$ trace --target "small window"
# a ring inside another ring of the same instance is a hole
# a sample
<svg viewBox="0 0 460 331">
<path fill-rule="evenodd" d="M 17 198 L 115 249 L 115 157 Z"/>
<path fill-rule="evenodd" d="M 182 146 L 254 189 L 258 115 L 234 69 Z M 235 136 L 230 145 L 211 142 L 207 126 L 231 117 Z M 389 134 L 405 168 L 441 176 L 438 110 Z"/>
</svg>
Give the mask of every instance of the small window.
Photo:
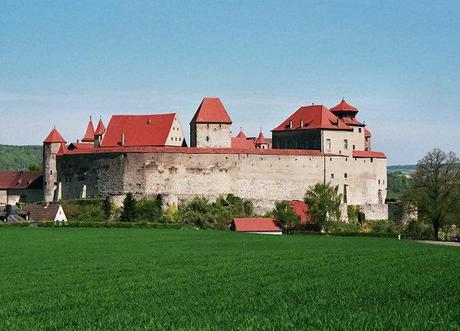
<svg viewBox="0 0 460 331">
<path fill-rule="evenodd" d="M 208 143 L 210 139 L 209 136 L 206 136 L 206 140 Z"/>
<path fill-rule="evenodd" d="M 379 179 L 378 182 L 379 186 L 381 182 Z"/>
<path fill-rule="evenodd" d="M 357 149 L 356 148 L 355 144 L 354 146 L 353 144 L 353 150 Z"/>
<path fill-rule="evenodd" d="M 326 147 L 329 151 L 331 148 L 331 139 L 327 139 L 326 142 Z"/>
<path fill-rule="evenodd" d="M 331 177 L 333 180 L 334 178 L 334 174 L 332 172 Z"/>
<path fill-rule="evenodd" d="M 207 128 L 211 127 L 209 126 L 211 125 L 207 124 Z"/>
<path fill-rule="evenodd" d="M 344 141 L 344 149 L 347 150 L 348 150 L 348 141 L 346 138 Z"/>
<path fill-rule="evenodd" d="M 347 173 L 344 173 L 344 178 L 348 178 L 348 177 Z"/>
<path fill-rule="evenodd" d="M 358 132 L 361 133 L 362 131 L 361 127 L 360 129 L 359 127 Z"/>
</svg>

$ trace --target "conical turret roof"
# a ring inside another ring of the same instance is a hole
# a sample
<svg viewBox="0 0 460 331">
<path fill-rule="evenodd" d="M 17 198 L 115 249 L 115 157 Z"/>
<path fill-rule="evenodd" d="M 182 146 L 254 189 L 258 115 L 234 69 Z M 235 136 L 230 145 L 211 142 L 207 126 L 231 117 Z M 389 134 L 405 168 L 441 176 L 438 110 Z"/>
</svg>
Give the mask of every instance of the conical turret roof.
<svg viewBox="0 0 460 331">
<path fill-rule="evenodd" d="M 84 136 L 82 140 L 84 142 L 94 142 L 95 131 L 94 127 L 91 116 L 90 119 L 90 120 L 87 126 L 87 128 Z"/>
<path fill-rule="evenodd" d="M 44 143 L 66 143 L 66 141 L 65 140 L 57 130 L 58 129 L 54 128 L 53 129 L 44 141 Z"/>
<path fill-rule="evenodd" d="M 106 130 L 105 126 L 102 120 L 103 119 L 100 119 L 97 127 L 95 132 L 95 136 L 100 136 L 104 134 Z"/>
<path fill-rule="evenodd" d="M 267 144 L 267 142 L 263 134 L 262 130 L 261 130 L 258 137 L 255 142 L 255 143 L 259 145 L 260 144 Z"/>
</svg>

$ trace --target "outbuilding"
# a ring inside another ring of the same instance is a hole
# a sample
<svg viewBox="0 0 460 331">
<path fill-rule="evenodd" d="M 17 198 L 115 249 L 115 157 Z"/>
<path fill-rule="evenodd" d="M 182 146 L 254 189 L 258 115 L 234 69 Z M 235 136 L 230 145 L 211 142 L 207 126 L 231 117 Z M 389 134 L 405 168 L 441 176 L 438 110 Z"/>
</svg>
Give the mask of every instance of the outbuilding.
<svg viewBox="0 0 460 331">
<path fill-rule="evenodd" d="M 282 231 L 276 224 L 275 219 L 271 218 L 235 218 L 232 223 L 231 230 L 238 232 L 243 232 L 263 234 L 268 234 L 281 235 Z"/>
</svg>

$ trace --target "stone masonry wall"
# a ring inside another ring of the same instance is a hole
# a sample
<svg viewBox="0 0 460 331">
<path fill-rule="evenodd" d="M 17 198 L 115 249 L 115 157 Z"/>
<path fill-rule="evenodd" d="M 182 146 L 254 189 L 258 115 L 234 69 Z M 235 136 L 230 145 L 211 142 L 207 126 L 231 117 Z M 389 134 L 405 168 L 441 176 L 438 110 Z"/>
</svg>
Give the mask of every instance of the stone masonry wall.
<svg viewBox="0 0 460 331">
<path fill-rule="evenodd" d="M 130 192 L 138 196 L 154 197 L 161 193 L 164 203 L 175 203 L 193 198 L 198 195 L 214 200 L 219 196 L 231 193 L 250 200 L 254 203 L 257 213 L 263 213 L 272 209 L 276 201 L 285 200 L 302 200 L 307 189 L 317 183 L 328 182 L 339 187 L 339 193 L 343 193 L 346 184 L 348 188 L 348 204 L 367 206 L 365 210 L 367 219 L 385 219 L 385 205 L 379 202 L 379 189 L 384 200 L 386 193 L 386 160 L 382 159 L 356 158 L 340 156 L 270 155 L 244 154 L 217 154 L 167 153 L 130 153 L 120 154 L 67 155 L 58 160 L 59 176 L 63 189 L 63 198 L 77 198 L 81 192 L 82 185 L 86 185 L 88 197 L 111 195 L 115 203 L 120 204 L 125 195 Z"/>
</svg>

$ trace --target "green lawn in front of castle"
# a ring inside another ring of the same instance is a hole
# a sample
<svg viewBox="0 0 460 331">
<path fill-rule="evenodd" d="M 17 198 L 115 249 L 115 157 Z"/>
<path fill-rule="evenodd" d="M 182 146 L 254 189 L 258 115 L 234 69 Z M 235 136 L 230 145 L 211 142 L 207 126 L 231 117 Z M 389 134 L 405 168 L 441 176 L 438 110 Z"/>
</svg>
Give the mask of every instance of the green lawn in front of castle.
<svg viewBox="0 0 460 331">
<path fill-rule="evenodd" d="M 221 330 L 356 329 L 460 329 L 460 249 L 456 247 L 442 247 L 392 239 L 306 236 L 273 236 L 211 231 L 177 230 L 68 228 L 32 229 L 0 229 L 0 266 L 1 270 L 0 293 L 0 330 L 128 329 Z"/>
</svg>

